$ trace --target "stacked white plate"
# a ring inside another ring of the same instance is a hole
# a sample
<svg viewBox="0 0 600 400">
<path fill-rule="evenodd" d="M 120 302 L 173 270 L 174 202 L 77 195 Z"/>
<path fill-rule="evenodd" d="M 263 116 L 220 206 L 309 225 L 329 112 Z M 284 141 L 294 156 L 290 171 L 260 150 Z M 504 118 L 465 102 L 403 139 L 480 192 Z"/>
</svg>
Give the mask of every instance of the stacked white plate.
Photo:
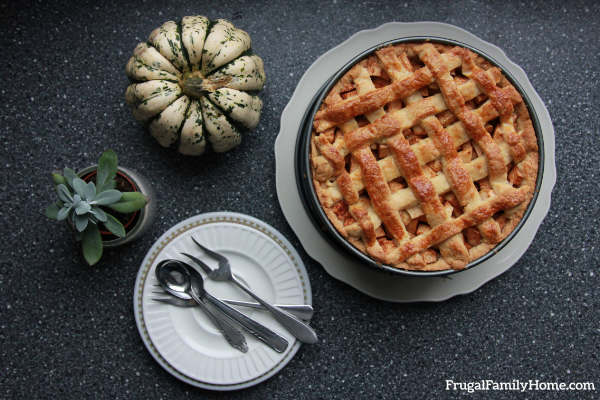
<svg viewBox="0 0 600 400">
<path fill-rule="evenodd" d="M 178 259 L 188 262 L 181 252 L 193 254 L 216 268 L 215 260 L 205 256 L 191 240 L 191 236 L 211 249 L 223 254 L 229 259 L 232 270 L 248 287 L 271 304 L 312 304 L 310 283 L 304 265 L 296 251 L 282 234 L 262 221 L 246 215 L 227 212 L 217 212 L 199 215 L 186 220 L 172 227 L 155 242 L 145 257 L 136 280 L 134 294 L 134 309 L 137 326 L 143 341 L 153 358 L 168 372 L 185 382 L 198 387 L 215 390 L 234 390 L 256 385 L 277 373 L 293 358 L 300 346 L 300 342 L 292 336 L 267 312 L 239 307 L 240 311 L 288 339 L 289 345 L 283 353 L 277 353 L 250 335 L 245 335 L 248 343 L 248 353 L 242 353 L 231 347 L 202 311 L 196 307 L 177 307 L 153 301 L 154 297 L 167 297 L 167 294 L 157 294 L 155 271 L 157 264 L 164 259 Z M 238 300 L 253 301 L 229 282 L 216 282 L 205 278 L 205 289 L 216 297 Z"/>
</svg>

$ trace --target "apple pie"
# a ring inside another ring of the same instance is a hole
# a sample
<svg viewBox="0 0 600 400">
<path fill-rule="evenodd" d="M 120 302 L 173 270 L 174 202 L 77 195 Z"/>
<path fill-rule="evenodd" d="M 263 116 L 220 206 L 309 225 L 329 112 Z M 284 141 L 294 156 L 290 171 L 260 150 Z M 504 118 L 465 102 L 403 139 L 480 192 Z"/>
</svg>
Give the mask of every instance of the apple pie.
<svg viewBox="0 0 600 400">
<path fill-rule="evenodd" d="M 538 142 L 528 109 L 521 95 L 499 68 L 480 55 L 464 47 L 425 41 L 390 45 L 376 50 L 355 64 L 332 86 L 315 115 L 311 136 L 310 153 L 312 181 L 321 206 L 331 223 L 344 238 L 359 250 L 380 263 L 408 270 L 434 271 L 454 269 L 459 270 L 491 251 L 513 231 L 523 217 L 535 191 L 538 169 Z"/>
</svg>

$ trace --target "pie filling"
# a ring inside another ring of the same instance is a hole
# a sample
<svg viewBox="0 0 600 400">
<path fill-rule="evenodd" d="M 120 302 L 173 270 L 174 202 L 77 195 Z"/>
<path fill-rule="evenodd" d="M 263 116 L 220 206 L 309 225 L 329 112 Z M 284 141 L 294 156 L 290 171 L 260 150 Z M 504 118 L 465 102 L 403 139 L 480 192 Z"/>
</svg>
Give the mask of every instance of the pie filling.
<svg viewBox="0 0 600 400">
<path fill-rule="evenodd" d="M 359 250 L 381 263 L 409 270 L 432 270 L 463 269 L 471 262 L 486 254 L 513 231 L 523 216 L 535 189 L 538 165 L 537 141 L 527 108 L 521 96 L 499 69 L 480 56 L 465 48 L 428 42 L 415 42 L 388 46 L 377 50 L 357 63 L 339 79 L 327 95 L 314 118 L 310 152 L 313 184 L 323 210 L 340 234 Z"/>
</svg>

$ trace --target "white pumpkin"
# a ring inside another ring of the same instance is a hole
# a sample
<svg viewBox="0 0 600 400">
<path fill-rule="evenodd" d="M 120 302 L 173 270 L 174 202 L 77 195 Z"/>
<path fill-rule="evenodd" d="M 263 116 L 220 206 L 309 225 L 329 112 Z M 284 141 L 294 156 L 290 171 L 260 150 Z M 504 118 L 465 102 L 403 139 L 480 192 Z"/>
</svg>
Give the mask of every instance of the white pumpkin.
<svg viewBox="0 0 600 400">
<path fill-rule="evenodd" d="M 168 21 L 151 33 L 147 42 L 138 44 L 126 66 L 127 75 L 133 83 L 126 90 L 125 100 L 132 108 L 134 117 L 147 125 L 152 136 L 164 147 L 177 146 L 180 153 L 188 155 L 202 155 L 208 141 L 215 152 L 226 152 L 241 143 L 241 128 L 252 129 L 258 125 L 263 104 L 254 92 L 261 90 L 265 82 L 263 61 L 259 56 L 250 54 L 251 40 L 247 32 L 236 28 L 228 21 L 221 19 L 212 22 L 204 16 L 185 16 L 180 23 Z"/>
</svg>

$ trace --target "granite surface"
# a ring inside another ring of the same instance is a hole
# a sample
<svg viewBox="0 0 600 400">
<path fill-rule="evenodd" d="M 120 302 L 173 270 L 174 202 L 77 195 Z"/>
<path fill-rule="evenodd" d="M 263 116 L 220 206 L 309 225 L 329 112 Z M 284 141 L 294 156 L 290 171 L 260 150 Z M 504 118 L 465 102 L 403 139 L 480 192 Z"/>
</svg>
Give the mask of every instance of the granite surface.
<svg viewBox="0 0 600 400">
<path fill-rule="evenodd" d="M 246 399 L 361 398 L 446 398 L 466 392 L 445 392 L 445 381 L 488 380 L 594 381 L 596 393 L 543 392 L 477 392 L 474 397 L 509 398 L 596 398 L 600 397 L 600 291 L 599 165 L 600 4 L 596 2 L 559 2 L 394 1 L 232 2 L 185 1 L 169 4 L 163 1 L 125 2 L 0 2 L 0 77 L 1 233 L 4 240 L 0 256 L 0 398 L 107 398 L 242 398 Z M 511 270 L 475 292 L 437 304 L 396 305 L 375 300 L 328 276 L 321 267 L 307 256 L 279 209 L 275 188 L 273 144 L 279 130 L 279 117 L 304 71 L 321 54 L 358 31 L 392 21 L 435 20 L 457 25 L 504 49 L 509 57 L 522 66 L 549 109 L 556 131 L 558 177 L 550 211 L 529 250 Z M 312 323 L 322 339 L 318 345 L 304 347 L 281 373 L 254 388 L 227 394 L 204 391 L 178 381 L 161 368 L 146 351 L 135 325 L 132 304 L 134 280 L 144 254 L 155 240 L 172 225 L 190 216 L 219 209 L 248 213 L 278 228 L 300 252 L 310 276 L 317 313 Z M 264 58 L 268 82 L 263 92 L 264 110 L 259 127 L 234 152 L 197 158 L 180 158 L 172 151 L 160 148 L 133 119 L 123 97 L 127 82 L 123 69 L 134 46 L 164 21 L 194 14 L 228 18 L 251 34 L 254 50 Z M 147 234 L 132 245 L 108 252 L 98 266 L 86 267 L 67 227 L 45 219 L 43 209 L 54 197 L 47 172 L 67 166 L 78 168 L 92 164 L 104 148 L 116 149 L 122 165 L 137 169 L 150 179 L 156 191 L 159 216 Z"/>
</svg>

